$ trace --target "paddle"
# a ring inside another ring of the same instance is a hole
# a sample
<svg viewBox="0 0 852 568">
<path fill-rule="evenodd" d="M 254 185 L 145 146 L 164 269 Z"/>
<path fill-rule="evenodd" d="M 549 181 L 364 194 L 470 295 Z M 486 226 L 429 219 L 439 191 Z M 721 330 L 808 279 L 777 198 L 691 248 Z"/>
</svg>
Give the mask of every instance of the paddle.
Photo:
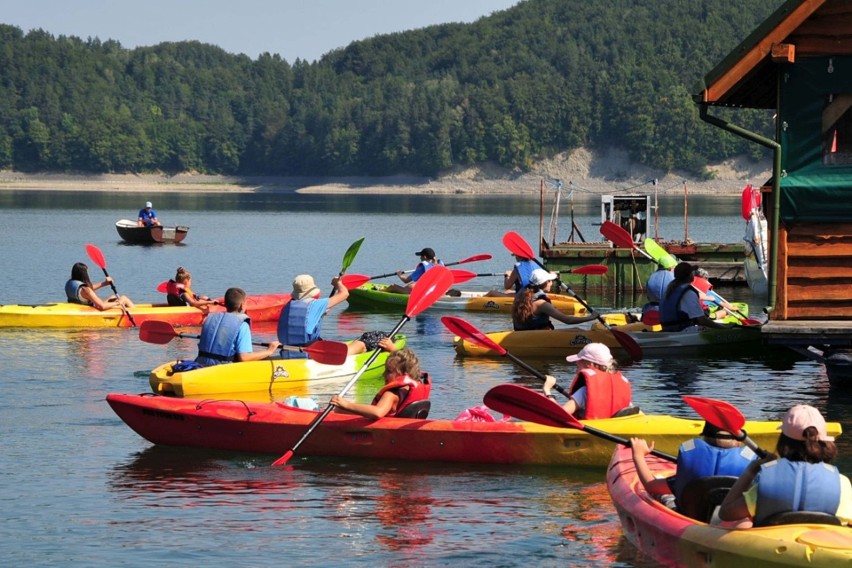
<svg viewBox="0 0 852 568">
<path fill-rule="evenodd" d="M 695 276 L 692 283 L 693 287 L 712 299 L 714 294 L 722 301 L 732 307 L 734 306 L 713 290 L 711 295 L 712 286 L 706 278 Z M 747 317 L 747 316 L 735 308 L 731 310 L 727 308 L 722 308 L 727 310 L 740 320 L 742 324 L 747 326 L 756 325 L 758 326 L 763 324 L 758 320 Z"/>
<path fill-rule="evenodd" d="M 306 347 L 300 347 L 280 345 L 280 351 L 295 351 L 307 353 L 310 358 L 319 363 L 330 365 L 340 365 L 344 363 L 348 354 L 348 346 L 343 342 L 319 340 Z M 177 332 L 169 322 L 150 320 L 142 323 L 139 332 L 139 338 L 143 341 L 155 344 L 166 344 L 176 337 L 199 339 L 200 335 Z M 253 345 L 268 347 L 270 343 L 253 342 Z"/>
<path fill-rule="evenodd" d="M 348 289 L 356 288 L 377 277 L 371 277 L 366 275 L 356 274 L 351 274 L 342 276 L 341 281 Z M 458 269 L 451 269 L 448 271 L 452 274 L 454 284 L 458 284 L 466 282 L 478 276 L 487 276 L 488 274 L 482 275 L 474 273 L 470 271 Z"/>
<path fill-rule="evenodd" d="M 641 347 L 634 339 L 624 332 L 615 329 L 606 322 L 601 315 L 592 308 L 580 296 L 575 293 L 571 287 L 559 280 L 557 280 L 561 285 L 565 287 L 568 294 L 575 299 L 591 313 L 595 313 L 597 318 L 614 337 L 631 358 L 636 361 L 641 361 L 643 356 Z M 503 236 L 503 243 L 510 251 L 513 255 L 533 260 L 540 268 L 546 269 L 535 257 L 530 245 L 524 240 L 522 236 L 515 232 L 509 231 Z M 530 254 L 534 256 L 526 256 Z"/>
<path fill-rule="evenodd" d="M 408 299 L 405 314 L 389 334 L 393 338 L 409 320 L 430 306 L 453 285 L 453 277 L 449 270 L 442 266 L 437 266 L 425 272 L 412 289 Z M 271 465 L 280 466 L 286 464 L 301 445 L 332 410 L 334 407 L 329 403 L 325 409 L 312 421 L 303 435 L 291 448 Z M 368 359 L 337 395 L 341 397 L 344 396 L 377 358 L 381 351 L 381 347 L 372 352 Z"/>
<path fill-rule="evenodd" d="M 443 316 L 441 319 L 442 323 L 453 333 L 458 336 L 473 343 L 507 357 L 513 362 L 530 373 L 543 382 L 546 381 L 546 376 L 539 371 L 509 352 L 503 347 L 491 339 L 474 326 L 467 321 L 459 317 L 453 316 Z M 553 387 L 564 396 L 569 397 L 570 395 L 564 388 L 557 384 Z"/>
<path fill-rule="evenodd" d="M 87 253 L 94 263 L 100 267 L 104 273 L 105 277 L 110 278 L 106 267 L 106 262 L 102 253 L 98 247 L 92 244 L 86 244 L 85 246 Z M 138 327 L 133 317 L 127 309 L 119 299 L 119 304 L 122 310 L 127 316 L 133 327 Z M 121 298 L 120 297 L 114 284 L 110 279 L 109 283 L 116 298 Z"/>
<path fill-rule="evenodd" d="M 523 420 L 554 427 L 560 427 L 577 429 L 615 443 L 630 447 L 631 443 L 629 439 L 623 438 L 595 428 L 581 422 L 563 408 L 540 393 L 519 385 L 511 384 L 502 384 L 490 389 L 484 397 L 484 403 L 490 408 L 498 412 Z M 650 454 L 672 462 L 677 462 L 677 457 L 657 450 L 652 450 Z"/>
<path fill-rule="evenodd" d="M 742 441 L 762 458 L 768 455 L 767 451 L 759 447 L 747 434 L 742 428 L 746 421 L 744 415 L 732 404 L 719 400 L 688 395 L 683 395 L 682 399 L 688 404 L 707 422 L 734 435 L 737 440 Z"/>
<path fill-rule="evenodd" d="M 358 276 L 359 279 L 365 279 L 360 282 L 360 284 L 350 286 L 349 282 L 355 283 L 357 280 L 344 281 L 344 285 L 350 288 L 359 286 L 370 280 L 389 277 L 396 275 L 398 272 L 392 272 L 374 276 L 356 275 L 350 275 L 353 276 Z M 456 262 L 446 263 L 442 265 L 446 267 L 473 262 L 489 260 L 493 257 L 489 254 L 478 254 Z M 407 274 L 414 272 L 414 269 L 403 271 Z"/>
<path fill-rule="evenodd" d="M 603 265 L 588 265 L 564 271 L 557 271 L 557 274 L 567 274 L 592 275 L 602 275 L 608 273 L 608 267 Z M 475 277 L 505 276 L 505 273 L 477 273 L 472 276 Z M 456 272 L 468 272 L 466 271 L 453 271 Z"/>
<path fill-rule="evenodd" d="M 342 267 L 338 277 L 342 277 L 346 271 L 351 265 L 360 249 L 365 237 L 361 237 L 361 238 L 352 243 L 347 250 L 344 255 L 342 263 Z"/>
<path fill-rule="evenodd" d="M 637 245 L 630 234 L 624 229 L 618 225 L 610 221 L 605 221 L 601 226 L 600 231 L 603 236 L 614 243 L 617 247 L 634 249 L 647 258 L 659 265 L 659 261 Z"/>
</svg>

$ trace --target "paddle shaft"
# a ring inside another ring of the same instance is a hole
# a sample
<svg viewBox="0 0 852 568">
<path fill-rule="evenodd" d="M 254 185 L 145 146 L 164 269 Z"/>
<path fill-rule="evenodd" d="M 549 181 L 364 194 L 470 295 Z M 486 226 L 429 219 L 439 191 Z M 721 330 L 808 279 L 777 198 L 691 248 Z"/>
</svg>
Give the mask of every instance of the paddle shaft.
<svg viewBox="0 0 852 568">
<path fill-rule="evenodd" d="M 116 297 L 121 309 L 130 321 L 133 327 L 138 327 L 132 315 L 120 300 L 120 296 L 114 283 L 111 279 L 107 270 L 105 260 L 100 250 L 93 245 L 87 245 L 87 251 L 90 257 L 102 270 L 109 283 L 112 290 Z"/>
<path fill-rule="evenodd" d="M 294 346 L 280 345 L 279 348 L 280 350 L 293 351 L 305 352 L 307 348 L 298 347 Z M 198 334 L 190 334 L 178 332 L 175 331 L 175 337 L 195 339 L 199 339 L 202 337 Z M 252 342 L 252 345 L 264 347 L 269 347 L 271 343 L 263 342 Z"/>
<path fill-rule="evenodd" d="M 333 409 L 335 406 L 329 403 L 323 411 L 315 417 L 299 440 L 280 458 L 272 466 L 285 464 L 296 451 Z M 339 397 L 345 396 L 358 380 L 375 361 L 383 349 L 378 348 L 373 351 L 368 359 L 338 394 Z M 406 314 L 388 335 L 393 338 L 400 330 L 411 318 Z"/>
<path fill-rule="evenodd" d="M 484 254 L 479 255 L 475 255 L 466 259 L 449 263 L 441 265 L 446 267 L 473 262 L 490 259 L 492 255 Z M 394 272 L 370 277 L 370 280 L 398 275 L 398 272 Z M 408 270 L 402 272 L 405 274 L 413 273 L 416 269 Z M 475 276 L 489 276 L 492 274 L 483 274 Z"/>
</svg>

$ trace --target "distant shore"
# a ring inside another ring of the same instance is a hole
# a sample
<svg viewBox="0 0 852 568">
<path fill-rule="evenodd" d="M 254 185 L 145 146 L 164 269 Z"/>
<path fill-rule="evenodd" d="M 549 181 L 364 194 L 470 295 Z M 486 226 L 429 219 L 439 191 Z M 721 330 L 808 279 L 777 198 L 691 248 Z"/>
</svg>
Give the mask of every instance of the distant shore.
<svg viewBox="0 0 852 568">
<path fill-rule="evenodd" d="M 582 149 L 538 164 L 529 172 L 513 172 L 494 166 L 484 166 L 460 169 L 435 178 L 412 176 L 364 177 L 244 177 L 191 174 L 115 174 L 81 175 L 57 173 L 31 174 L 4 170 L 0 171 L 0 190 L 31 191 L 111 191 L 132 193 L 171 192 L 232 193 L 309 193 L 372 194 L 501 195 L 538 196 L 543 182 L 551 190 L 558 179 L 565 191 L 575 191 L 576 195 L 595 195 L 624 192 L 647 193 L 683 193 L 684 189 L 693 194 L 739 195 L 746 183 L 761 184 L 770 176 L 765 164 L 742 164 L 734 161 L 710 168 L 716 178 L 709 180 L 698 180 L 674 174 L 667 174 L 631 165 L 622 154 L 614 153 L 599 157 Z"/>
</svg>

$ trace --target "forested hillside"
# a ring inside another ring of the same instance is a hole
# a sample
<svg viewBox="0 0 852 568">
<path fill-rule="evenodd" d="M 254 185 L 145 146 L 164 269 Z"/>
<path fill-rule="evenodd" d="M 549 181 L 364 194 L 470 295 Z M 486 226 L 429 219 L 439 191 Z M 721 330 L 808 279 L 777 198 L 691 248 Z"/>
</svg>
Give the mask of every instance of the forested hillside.
<svg viewBox="0 0 852 568">
<path fill-rule="evenodd" d="M 271 53 L 254 60 L 197 42 L 168 43 L 129 50 L 114 41 L 58 36 L 0 24 L 0 168 L 27 171 L 136 172 L 196 172 L 242 175 L 433 175 L 452 166 L 488 161 L 523 169 L 542 157 L 581 146 L 626 148 L 635 161 L 651 167 L 701 172 L 705 164 L 745 152 L 759 156 L 759 149 L 702 122 L 691 98 L 696 82 L 776 8 L 782 0 L 632 0 L 525 0 L 515 7 L 470 24 L 450 24 L 372 38 L 329 53 L 316 63 L 288 62 Z M 769 133 L 770 121 L 766 114 L 736 114 L 737 123 Z"/>
</svg>

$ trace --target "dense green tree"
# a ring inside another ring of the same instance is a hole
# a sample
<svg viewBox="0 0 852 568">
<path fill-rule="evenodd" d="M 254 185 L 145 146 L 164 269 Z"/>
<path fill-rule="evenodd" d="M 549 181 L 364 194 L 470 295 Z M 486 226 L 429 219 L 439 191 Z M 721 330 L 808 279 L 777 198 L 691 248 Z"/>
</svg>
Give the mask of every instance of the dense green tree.
<svg viewBox="0 0 852 568">
<path fill-rule="evenodd" d="M 605 3 L 570 0 L 528 0 L 470 24 L 448 24 L 370 38 L 331 52 L 315 63 L 284 61 L 279 55 L 263 54 L 255 60 L 195 41 L 162 44 L 127 51 L 117 41 L 57 36 L 40 29 L 25 34 L 16 27 L 0 24 L 0 167 L 30 171 L 169 172 L 193 171 L 244 175 L 389 175 L 400 173 L 435 175 L 454 166 L 492 161 L 510 168 L 527 169 L 539 158 L 583 146 L 625 148 L 637 162 L 667 170 L 682 168 L 701 173 L 707 163 L 742 153 L 758 159 L 764 150 L 701 122 L 690 96 L 697 81 L 778 6 L 782 0 L 611 0 Z M 771 135 L 771 117 L 758 112 L 737 114 L 736 121 L 747 128 Z"/>
</svg>

